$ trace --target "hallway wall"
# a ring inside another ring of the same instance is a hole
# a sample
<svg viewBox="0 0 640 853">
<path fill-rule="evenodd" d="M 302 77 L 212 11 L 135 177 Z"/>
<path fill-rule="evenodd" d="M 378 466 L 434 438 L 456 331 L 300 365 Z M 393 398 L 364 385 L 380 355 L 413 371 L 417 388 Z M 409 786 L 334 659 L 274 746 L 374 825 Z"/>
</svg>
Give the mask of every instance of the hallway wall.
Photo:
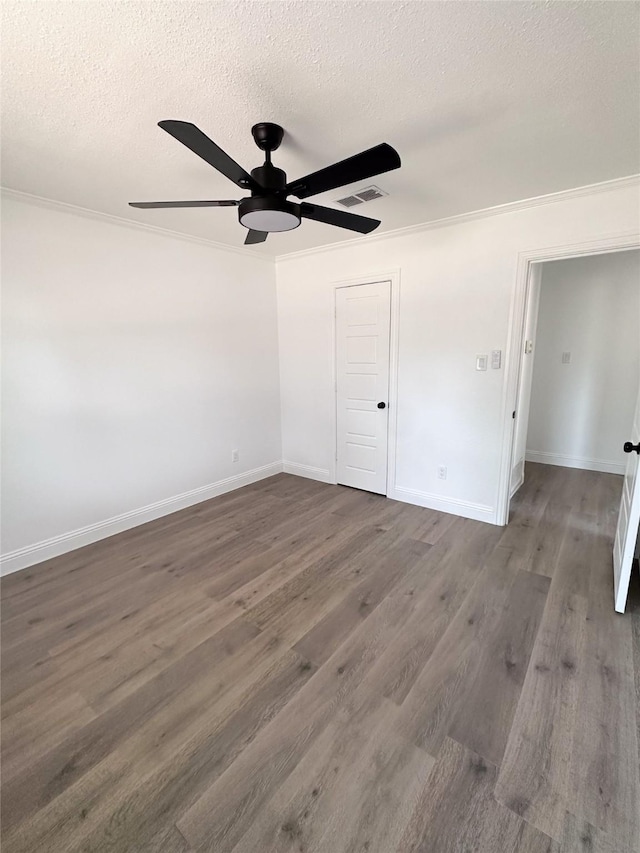
<svg viewBox="0 0 640 853">
<path fill-rule="evenodd" d="M 526 458 L 531 461 L 619 473 L 623 472 L 626 458 L 622 448 L 633 419 L 640 374 L 640 250 L 544 263 L 543 264 Z M 562 363 L 563 353 L 570 353 L 570 363 Z"/>
</svg>

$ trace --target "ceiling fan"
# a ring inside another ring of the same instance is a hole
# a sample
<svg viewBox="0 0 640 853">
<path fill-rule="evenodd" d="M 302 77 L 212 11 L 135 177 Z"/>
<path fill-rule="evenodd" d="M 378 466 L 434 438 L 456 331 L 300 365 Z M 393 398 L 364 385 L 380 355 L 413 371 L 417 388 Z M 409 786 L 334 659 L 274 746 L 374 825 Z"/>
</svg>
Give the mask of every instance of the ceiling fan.
<svg viewBox="0 0 640 853">
<path fill-rule="evenodd" d="M 401 167 L 401 161 L 397 152 L 389 145 L 384 143 L 289 183 L 284 171 L 274 166 L 271 161 L 271 153 L 279 147 L 285 131 L 276 124 L 265 122 L 253 125 L 252 134 L 258 147 L 265 152 L 265 163 L 248 173 L 192 123 L 174 120 L 159 121 L 159 126 L 241 188 L 251 192 L 251 196 L 240 200 L 215 200 L 136 202 L 129 203 L 133 208 L 164 208 L 238 207 L 239 222 L 249 230 L 244 244 L 262 243 L 270 232 L 291 230 L 299 226 L 303 217 L 365 234 L 371 232 L 381 223 L 377 220 L 305 202 L 298 203 L 287 200 L 289 195 L 302 199 Z"/>
</svg>

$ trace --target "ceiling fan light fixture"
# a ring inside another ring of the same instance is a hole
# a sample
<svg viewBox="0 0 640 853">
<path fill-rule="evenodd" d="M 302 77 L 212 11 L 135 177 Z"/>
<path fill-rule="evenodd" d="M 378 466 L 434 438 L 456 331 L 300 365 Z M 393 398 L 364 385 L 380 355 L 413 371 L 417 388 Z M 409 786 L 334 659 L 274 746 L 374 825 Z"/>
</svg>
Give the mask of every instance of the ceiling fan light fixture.
<svg viewBox="0 0 640 853">
<path fill-rule="evenodd" d="M 292 202 L 271 197 L 253 197 L 242 200 L 239 205 L 239 222 L 248 229 L 265 232 L 277 232 L 293 230 L 299 226 L 301 221 L 300 205 Z"/>
<path fill-rule="evenodd" d="M 240 188 L 251 193 L 251 197 L 240 200 L 202 200 L 186 201 L 130 202 L 131 207 L 146 209 L 187 207 L 222 207 L 237 206 L 240 224 L 248 230 L 244 244 L 252 245 L 264 242 L 270 232 L 282 232 L 296 229 L 304 218 L 362 234 L 369 234 L 381 224 L 379 220 L 305 202 L 289 202 L 286 197 L 292 195 L 299 199 L 304 199 L 399 168 L 401 163 L 398 153 L 386 142 L 288 183 L 286 173 L 272 164 L 271 155 L 280 145 L 284 132 L 280 125 L 264 122 L 253 126 L 252 134 L 257 145 L 265 154 L 264 164 L 248 172 L 232 159 L 229 155 L 192 123 L 178 120 L 163 120 L 158 123 L 161 128 Z M 376 188 L 369 188 L 377 191 L 376 198 L 382 193 Z"/>
</svg>

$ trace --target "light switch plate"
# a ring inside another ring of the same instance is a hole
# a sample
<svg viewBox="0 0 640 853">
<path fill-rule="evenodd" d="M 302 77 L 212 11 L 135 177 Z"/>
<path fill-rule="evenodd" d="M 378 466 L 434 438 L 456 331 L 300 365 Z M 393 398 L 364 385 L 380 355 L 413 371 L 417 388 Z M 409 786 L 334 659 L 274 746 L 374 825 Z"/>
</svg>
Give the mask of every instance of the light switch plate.
<svg viewBox="0 0 640 853">
<path fill-rule="evenodd" d="M 501 369 L 501 350 L 493 350 L 491 354 L 491 369 Z"/>
<path fill-rule="evenodd" d="M 481 355 L 477 355 L 476 360 L 476 371 L 486 371 L 487 369 L 488 357 L 485 353 Z"/>
<path fill-rule="evenodd" d="M 569 352 L 563 352 L 562 355 L 562 363 L 565 364 L 569 364 L 571 361 L 571 353 Z"/>
</svg>

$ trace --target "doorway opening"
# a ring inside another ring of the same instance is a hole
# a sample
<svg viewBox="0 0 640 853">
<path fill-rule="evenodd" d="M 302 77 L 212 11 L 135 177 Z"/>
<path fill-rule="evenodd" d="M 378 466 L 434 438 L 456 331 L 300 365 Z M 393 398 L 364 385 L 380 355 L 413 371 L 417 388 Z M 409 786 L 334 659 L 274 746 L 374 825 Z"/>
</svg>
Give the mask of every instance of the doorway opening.
<svg viewBox="0 0 640 853">
<path fill-rule="evenodd" d="M 638 249 L 529 263 L 509 478 L 509 504 L 527 477 L 527 462 L 618 475 L 622 501 L 614 550 L 616 609 L 623 610 L 629 578 L 623 579 L 635 551 L 640 510 L 640 487 L 635 454 L 624 453 L 625 442 L 630 442 L 640 426 L 636 412 L 640 404 L 640 253 Z"/>
</svg>

